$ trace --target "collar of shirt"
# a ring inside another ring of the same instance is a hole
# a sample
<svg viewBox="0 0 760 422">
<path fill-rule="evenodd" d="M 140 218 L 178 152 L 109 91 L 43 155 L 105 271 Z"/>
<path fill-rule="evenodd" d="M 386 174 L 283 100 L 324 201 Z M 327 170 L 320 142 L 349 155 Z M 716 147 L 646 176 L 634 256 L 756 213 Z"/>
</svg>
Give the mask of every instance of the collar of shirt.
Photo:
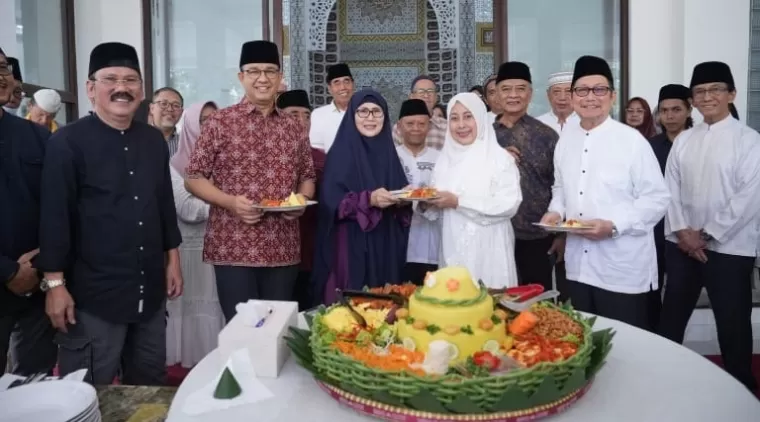
<svg viewBox="0 0 760 422">
<path fill-rule="evenodd" d="M 258 112 L 259 114 L 263 114 L 260 109 L 260 107 L 258 107 L 254 104 L 249 101 L 246 97 L 242 97 L 244 98 L 239 102 L 242 107 L 242 111 L 247 114 L 252 114 L 250 113 Z M 281 110 L 274 106 L 270 115 L 279 115 L 281 112 Z"/>
<path fill-rule="evenodd" d="M 118 129 L 111 126 L 104 121 L 99 117 L 97 113 L 93 112 L 91 116 L 95 118 L 96 124 L 108 131 L 112 132 L 120 135 L 127 134 L 134 130 L 136 123 L 134 120 L 130 123 L 130 126 L 126 129 Z"/>
<path fill-rule="evenodd" d="M 405 144 L 401 143 L 400 147 L 404 152 L 413 157 L 417 158 L 422 156 L 427 152 L 428 148 L 425 144 L 423 147 L 419 152 L 415 153 Z"/>
<path fill-rule="evenodd" d="M 704 130 L 711 131 L 719 131 L 731 128 L 735 126 L 739 121 L 734 118 L 729 114 L 728 116 L 721 120 L 713 124 L 709 124 L 703 121 L 698 126 L 704 126 Z"/>
<path fill-rule="evenodd" d="M 331 106 L 330 111 L 334 113 L 344 113 L 347 111 L 345 110 L 340 110 L 337 106 L 334 101 L 331 101 L 330 104 Z"/>
<path fill-rule="evenodd" d="M 581 126 L 580 127 L 582 131 L 588 135 L 596 134 L 601 133 L 613 127 L 612 118 L 608 116 L 602 123 L 591 129 L 587 130 Z"/>
<path fill-rule="evenodd" d="M 574 119 L 579 118 L 575 112 L 574 111 L 566 117 L 565 121 L 560 123 L 560 119 L 554 112 L 552 108 L 548 113 L 557 124 L 561 124 L 559 123 L 565 124 Z"/>
<path fill-rule="evenodd" d="M 505 125 L 501 122 L 501 117 L 502 117 L 504 113 L 500 113 L 502 114 L 497 115 L 495 120 L 494 123 L 494 127 L 496 128 L 500 127 L 504 127 L 508 129 L 512 129 L 516 126 L 520 124 L 525 123 L 525 119 L 528 113 L 524 113 L 519 119 L 515 120 L 512 127 L 509 127 Z"/>
</svg>

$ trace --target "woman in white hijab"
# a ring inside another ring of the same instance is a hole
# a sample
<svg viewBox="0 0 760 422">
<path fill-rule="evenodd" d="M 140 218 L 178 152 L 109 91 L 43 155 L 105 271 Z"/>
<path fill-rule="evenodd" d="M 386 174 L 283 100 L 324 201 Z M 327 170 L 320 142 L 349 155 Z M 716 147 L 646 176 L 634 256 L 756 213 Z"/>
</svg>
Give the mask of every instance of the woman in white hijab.
<svg viewBox="0 0 760 422">
<path fill-rule="evenodd" d="M 476 94 L 462 93 L 453 97 L 448 104 L 448 127 L 445 143 L 435 167 L 431 183 L 439 192 L 440 198 L 432 201 L 423 215 L 429 219 L 442 219 L 441 266 L 462 266 L 468 268 L 474 278 L 482 280 L 489 288 L 504 288 L 518 285 L 514 257 L 514 235 L 510 219 L 515 215 L 522 200 L 518 169 L 511 155 L 498 145 L 495 134 L 484 103 Z"/>
</svg>

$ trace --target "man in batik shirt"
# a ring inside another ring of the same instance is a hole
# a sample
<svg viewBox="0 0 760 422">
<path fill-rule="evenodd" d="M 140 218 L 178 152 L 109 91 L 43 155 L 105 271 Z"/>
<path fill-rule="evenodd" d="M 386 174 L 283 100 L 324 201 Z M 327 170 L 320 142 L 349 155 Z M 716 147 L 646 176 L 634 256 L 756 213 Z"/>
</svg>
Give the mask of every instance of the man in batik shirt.
<svg viewBox="0 0 760 422">
<path fill-rule="evenodd" d="M 495 82 L 503 112 L 498 116 L 494 126 L 499 144 L 515 156 L 519 169 L 523 201 L 516 216 L 512 220 L 515 233 L 515 258 L 520 284 L 538 283 L 549 289 L 553 288 L 552 274 L 556 262 L 561 261 L 564 247 L 564 238 L 550 234 L 533 224 L 540 220 L 551 200 L 551 190 L 554 179 L 553 155 L 559 136 L 554 130 L 526 113 L 532 97 L 532 81 L 529 67 L 522 62 L 506 62 L 500 66 Z M 556 279 L 562 280 L 561 274 Z"/>
<path fill-rule="evenodd" d="M 235 306 L 250 299 L 289 300 L 293 297 L 300 259 L 300 241 L 298 219 L 305 211 L 264 213 L 253 206 L 264 200 L 284 200 L 293 192 L 311 200 L 315 190 L 315 175 L 307 132 L 299 121 L 274 106 L 282 76 L 278 48 L 269 41 L 252 41 L 244 44 L 241 51 L 239 79 L 245 90 L 245 98 L 239 103 L 214 113 L 204 126 L 187 170 L 189 191 L 212 205 L 204 245 L 204 261 L 214 265 L 219 299 L 225 318 L 229 321 L 236 313 Z"/>
</svg>

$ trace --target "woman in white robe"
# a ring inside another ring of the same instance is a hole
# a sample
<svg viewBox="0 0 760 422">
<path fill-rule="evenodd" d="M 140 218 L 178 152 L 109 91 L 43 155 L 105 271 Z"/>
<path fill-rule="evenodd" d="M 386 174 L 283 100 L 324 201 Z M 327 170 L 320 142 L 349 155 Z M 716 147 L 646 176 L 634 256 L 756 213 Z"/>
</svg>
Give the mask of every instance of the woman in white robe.
<svg viewBox="0 0 760 422">
<path fill-rule="evenodd" d="M 435 167 L 431 183 L 439 192 L 440 198 L 420 206 L 426 219 L 442 219 L 441 266 L 462 266 L 467 268 L 476 279 L 481 279 L 490 289 L 517 286 L 517 276 L 514 258 L 514 234 L 510 219 L 515 215 L 522 200 L 518 169 L 512 156 L 498 145 L 495 133 L 484 103 L 477 95 L 470 93 L 461 93 L 452 98 L 448 105 L 448 126 L 445 143 Z"/>
<path fill-rule="evenodd" d="M 224 326 L 224 320 L 217 294 L 213 267 L 202 260 L 203 243 L 210 206 L 202 200 L 192 195 L 185 187 L 185 171 L 191 154 L 200 135 L 201 127 L 210 114 L 218 107 L 212 102 L 192 104 L 185 110 L 176 154 L 170 160 L 170 170 L 179 228 L 182 236 L 182 243 L 179 248 L 184 286 L 183 296 L 167 302 L 168 319 L 166 340 L 167 346 L 167 365 L 171 366 L 179 363 L 186 368 L 191 368 L 217 347 L 218 334 Z"/>
</svg>

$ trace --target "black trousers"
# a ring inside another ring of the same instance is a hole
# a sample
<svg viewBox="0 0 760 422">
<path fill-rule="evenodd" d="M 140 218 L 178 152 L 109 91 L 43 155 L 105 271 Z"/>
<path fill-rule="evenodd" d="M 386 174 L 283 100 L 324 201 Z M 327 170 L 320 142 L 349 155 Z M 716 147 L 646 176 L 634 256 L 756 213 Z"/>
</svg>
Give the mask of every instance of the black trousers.
<svg viewBox="0 0 760 422">
<path fill-rule="evenodd" d="M 649 329 L 648 300 L 648 293 L 630 294 L 613 292 L 586 284 L 567 279 L 566 286 L 569 298 L 574 308 L 581 311 L 587 312 L 626 323 L 642 329 Z"/>
<path fill-rule="evenodd" d="M 250 299 L 272 300 L 279 301 L 292 301 L 299 270 L 298 265 L 275 267 L 260 267 L 220 266 L 214 266 L 217 286 L 217 290 L 221 308 L 227 323 L 237 314 L 235 308 L 238 303 L 246 302 Z"/>
<path fill-rule="evenodd" d="M 534 283 L 543 285 L 545 290 L 550 290 L 554 288 L 552 275 L 553 271 L 557 282 L 556 289 L 561 292 L 560 301 L 567 301 L 566 288 L 566 275 L 564 262 L 556 262 L 556 255 L 550 255 L 547 253 L 551 247 L 555 237 L 549 236 L 541 239 L 528 240 L 516 239 L 515 244 L 515 260 L 518 276 L 518 280 L 520 285 L 530 284 Z"/>
<path fill-rule="evenodd" d="M 662 222 L 655 226 L 655 240 L 658 274 L 658 285 L 657 289 L 652 289 L 648 295 L 649 301 L 650 331 L 656 332 L 659 324 L 662 307 L 662 294 L 665 281 L 666 268 L 665 249 L 665 244 L 671 242 L 666 242 L 664 235 L 664 228 Z"/>
<path fill-rule="evenodd" d="M 714 315 L 717 327 L 718 341 L 726 371 L 753 391 L 758 387 L 751 370 L 753 342 L 751 321 L 752 303 L 751 293 L 754 258 L 706 251 L 708 261 L 703 264 L 685 254 L 673 242 L 666 242 L 666 258 L 668 282 L 665 292 L 659 330 L 661 335 L 677 343 L 683 343 L 686 328 L 703 287 L 706 289 Z"/>
<path fill-rule="evenodd" d="M 22 376 L 26 376 L 42 372 L 51 374 L 56 362 L 58 349 L 54 341 L 55 330 L 52 326 L 44 308 L 44 302 L 40 301 L 23 310 L 17 312 L 11 315 L 0 317 L 0 375 L 4 374 L 7 364 L 6 359 L 10 350 L 11 362 L 10 368 L 12 373 Z"/>
<path fill-rule="evenodd" d="M 434 264 L 416 263 L 411 262 L 407 262 L 403 269 L 403 274 L 402 283 L 409 281 L 419 286 L 424 282 L 425 277 L 428 272 L 433 272 L 437 270 L 438 266 Z"/>
<path fill-rule="evenodd" d="M 300 270 L 296 279 L 293 300 L 298 301 L 299 311 L 300 312 L 307 310 L 312 307 L 311 290 L 311 285 L 310 281 L 311 277 L 311 271 Z"/>
<path fill-rule="evenodd" d="M 164 304 L 146 321 L 135 323 L 114 323 L 77 308 L 75 312 L 76 324 L 67 326 L 68 333 L 58 332 L 56 336 L 56 343 L 60 346 L 58 355 L 61 377 L 84 368 L 88 370 L 85 380 L 93 385 L 109 385 L 118 374 L 124 385 L 166 386 L 166 329 Z"/>
</svg>

